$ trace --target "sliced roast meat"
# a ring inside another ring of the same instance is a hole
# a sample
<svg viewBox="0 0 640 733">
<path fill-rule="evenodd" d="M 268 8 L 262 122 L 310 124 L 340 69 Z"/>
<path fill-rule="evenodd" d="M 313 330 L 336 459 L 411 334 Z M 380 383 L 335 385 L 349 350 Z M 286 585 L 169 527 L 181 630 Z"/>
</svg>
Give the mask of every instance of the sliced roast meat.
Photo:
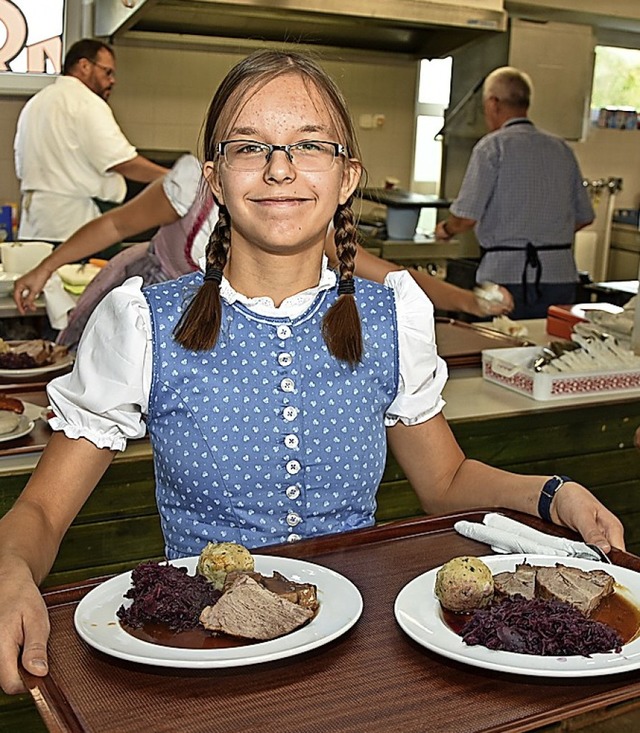
<svg viewBox="0 0 640 733">
<path fill-rule="evenodd" d="M 615 581 L 609 574 L 602 570 L 587 571 L 573 567 L 568 567 L 559 563 L 554 567 L 538 567 L 536 575 L 536 595 L 545 599 L 555 599 L 567 602 L 579 609 L 587 616 L 591 615 L 603 599 L 614 592 Z"/>
<path fill-rule="evenodd" d="M 275 570 L 272 576 L 266 576 L 256 572 L 235 571 L 228 574 L 225 583 L 224 590 L 228 589 L 233 583 L 238 576 L 244 574 L 248 575 L 261 585 L 277 595 L 299 605 L 314 611 L 318 608 L 317 587 L 313 584 L 296 582 L 287 578 Z"/>
<path fill-rule="evenodd" d="M 528 600 L 535 598 L 536 567 L 526 564 L 518 564 L 514 572 L 504 572 L 494 575 L 494 592 L 497 599 L 519 595 Z"/>
<path fill-rule="evenodd" d="M 200 615 L 200 621 L 204 628 L 216 632 L 220 632 L 237 637 L 260 640 L 273 639 L 288 633 L 303 625 L 314 616 L 314 612 L 275 594 L 262 586 L 248 574 L 244 573 L 238 575 L 216 604 L 205 608 Z"/>
</svg>

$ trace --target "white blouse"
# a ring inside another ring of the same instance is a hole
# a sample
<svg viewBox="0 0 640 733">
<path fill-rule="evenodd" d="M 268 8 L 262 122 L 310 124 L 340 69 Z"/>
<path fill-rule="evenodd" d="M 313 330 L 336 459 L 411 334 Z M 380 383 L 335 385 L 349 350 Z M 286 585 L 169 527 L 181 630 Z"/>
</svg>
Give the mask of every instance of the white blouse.
<svg viewBox="0 0 640 733">
<path fill-rule="evenodd" d="M 152 332 L 148 306 L 141 289 L 141 277 L 133 277 L 107 295 L 94 311 L 83 333 L 73 371 L 50 382 L 46 390 L 55 415 L 49 422 L 53 430 L 61 430 L 70 438 L 86 438 L 100 448 L 124 451 L 128 439 L 142 438 L 146 432 L 144 417 L 147 411 L 152 377 Z M 399 338 L 399 389 L 385 416 L 385 425 L 392 426 L 399 420 L 408 425 L 424 422 L 439 413 L 445 405 L 441 395 L 448 376 L 445 362 L 437 355 L 432 304 L 408 272 L 389 272 L 384 283 L 393 289 L 396 301 Z M 269 297 L 249 298 L 235 291 L 224 277 L 221 286 L 221 296 L 229 303 L 239 301 L 256 313 L 281 317 L 296 317 L 310 306 L 319 291 L 334 287 L 336 274 L 329 269 L 325 256 L 319 285 L 288 298 L 277 308 Z"/>
<path fill-rule="evenodd" d="M 207 185 L 203 177 L 202 166 L 195 156 L 188 154 L 179 158 L 174 164 L 172 168 L 163 178 L 163 190 L 172 207 L 181 218 L 186 215 L 198 197 Z M 205 254 L 207 244 L 218 218 L 218 210 L 215 204 L 194 239 L 191 250 L 191 256 L 194 262 L 198 262 Z"/>
</svg>

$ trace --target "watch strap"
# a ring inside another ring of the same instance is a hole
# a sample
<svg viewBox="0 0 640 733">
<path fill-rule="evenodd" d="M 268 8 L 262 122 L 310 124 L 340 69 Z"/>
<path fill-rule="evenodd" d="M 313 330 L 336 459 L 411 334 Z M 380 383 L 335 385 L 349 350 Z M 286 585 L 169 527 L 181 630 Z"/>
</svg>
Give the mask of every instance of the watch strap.
<svg viewBox="0 0 640 733">
<path fill-rule="evenodd" d="M 551 512 L 551 507 L 553 499 L 557 493 L 566 482 L 570 482 L 573 480 L 567 476 L 559 475 L 555 475 L 546 481 L 542 488 L 538 503 L 538 513 L 541 518 L 548 522 L 552 523 Z"/>
</svg>

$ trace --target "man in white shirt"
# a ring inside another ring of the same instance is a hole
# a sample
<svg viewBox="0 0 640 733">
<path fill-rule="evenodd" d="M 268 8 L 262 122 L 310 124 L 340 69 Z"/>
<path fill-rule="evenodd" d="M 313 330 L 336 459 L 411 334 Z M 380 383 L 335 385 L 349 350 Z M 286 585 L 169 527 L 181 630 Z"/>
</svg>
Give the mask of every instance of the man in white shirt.
<svg viewBox="0 0 640 733">
<path fill-rule="evenodd" d="M 168 170 L 138 154 L 120 129 L 107 102 L 115 82 L 116 62 L 113 50 L 103 42 L 84 38 L 71 46 L 65 57 L 63 75 L 28 101 L 19 116 L 14 144 L 16 174 L 19 179 L 22 195 L 19 238 L 64 241 L 80 227 L 100 214 L 102 208 L 121 203 L 126 195 L 125 177 L 135 181 L 147 183 L 165 174 Z"/>
</svg>

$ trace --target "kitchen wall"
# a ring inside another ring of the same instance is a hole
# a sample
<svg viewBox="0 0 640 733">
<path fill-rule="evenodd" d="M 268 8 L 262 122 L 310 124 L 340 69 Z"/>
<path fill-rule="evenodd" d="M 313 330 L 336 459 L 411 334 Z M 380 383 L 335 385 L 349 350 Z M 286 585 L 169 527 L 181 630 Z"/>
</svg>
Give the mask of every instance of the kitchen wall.
<svg viewBox="0 0 640 733">
<path fill-rule="evenodd" d="M 225 73 L 244 53 L 225 49 L 215 50 L 118 46 L 118 84 L 110 102 L 115 114 L 128 138 L 139 148 L 197 150 L 200 129 L 212 91 Z M 415 61 L 399 55 L 328 51 L 319 59 L 342 87 L 357 123 L 361 115 L 383 114 L 386 120 L 381 128 L 358 129 L 365 163 L 369 171 L 369 185 L 381 186 L 386 176 L 398 177 L 401 187 L 408 187 L 411 171 L 413 143 L 413 115 L 417 65 Z M 617 197 L 616 205 L 622 207 L 640 207 L 640 132 L 591 129 L 583 142 L 571 143 L 587 178 L 620 177 L 624 178 L 624 189 Z M 0 202 L 18 201 L 18 185 L 14 175 L 12 145 L 17 117 L 26 99 L 2 97 L 0 101 Z"/>
<path fill-rule="evenodd" d="M 212 93 L 224 75 L 246 53 L 221 50 L 178 50 L 174 48 L 145 48 L 133 46 L 116 46 L 118 69 L 117 84 L 110 101 L 114 114 L 128 138 L 139 148 L 189 150 L 197 154 L 200 131 Z M 358 130 L 365 164 L 369 172 L 369 185 L 381 186 L 386 176 L 396 176 L 404 187 L 409 187 L 412 161 L 414 112 L 417 65 L 415 61 L 398 55 L 344 52 L 341 57 L 334 51 L 318 56 L 321 63 L 338 82 L 348 101 L 356 123 L 362 115 L 385 114 L 384 126 Z M 18 201 L 18 186 L 13 169 L 12 144 L 17 117 L 25 100 L 1 98 L 0 106 L 0 201 Z"/>
</svg>

